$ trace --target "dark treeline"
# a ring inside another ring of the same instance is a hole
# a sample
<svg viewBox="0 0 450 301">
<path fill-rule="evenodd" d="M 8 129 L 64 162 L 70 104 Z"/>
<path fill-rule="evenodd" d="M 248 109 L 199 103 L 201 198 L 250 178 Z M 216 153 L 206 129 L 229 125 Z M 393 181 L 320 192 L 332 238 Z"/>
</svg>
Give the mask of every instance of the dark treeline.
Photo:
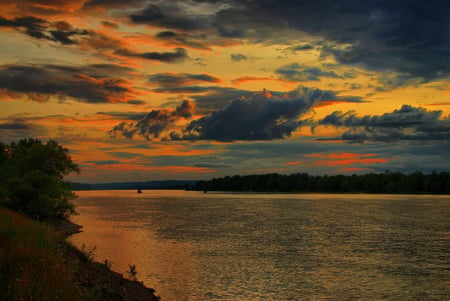
<svg viewBox="0 0 450 301">
<path fill-rule="evenodd" d="M 289 175 L 275 174 L 277 173 L 259 175 L 229 176 L 222 178 L 216 178 L 206 181 L 198 181 L 195 190 L 212 191 L 232 191 L 255 192 L 315 192 L 338 193 L 409 193 L 413 194 L 420 193 L 443 194 L 450 194 L 450 172 L 434 172 L 430 174 L 424 174 L 421 172 L 416 172 L 409 174 L 403 174 L 399 172 L 387 172 L 375 174 L 373 173 L 362 175 L 330 175 L 316 176 L 305 173 L 297 173 Z"/>
</svg>

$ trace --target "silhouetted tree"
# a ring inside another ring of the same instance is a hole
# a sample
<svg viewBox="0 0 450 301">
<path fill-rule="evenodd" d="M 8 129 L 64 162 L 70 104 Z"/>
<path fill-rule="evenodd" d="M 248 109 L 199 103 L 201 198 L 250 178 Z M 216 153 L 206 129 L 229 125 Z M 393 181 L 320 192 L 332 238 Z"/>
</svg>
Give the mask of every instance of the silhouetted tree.
<svg viewBox="0 0 450 301">
<path fill-rule="evenodd" d="M 215 178 L 209 181 L 198 181 L 195 189 L 202 190 L 231 191 L 277 192 L 319 192 L 342 193 L 358 193 L 362 192 L 371 193 L 421 193 L 450 194 L 450 173 L 446 172 L 439 173 L 435 172 L 427 175 L 420 172 L 415 172 L 409 175 L 406 175 L 399 172 L 391 172 L 387 171 L 379 174 L 351 175 L 350 176 L 340 175 L 322 175 L 313 176 L 303 173 L 299 173 L 288 175 L 282 175 L 274 173 L 270 174 L 237 176 L 220 178 Z"/>
<path fill-rule="evenodd" d="M 0 195 L 2 202 L 12 209 L 22 212 L 36 219 L 44 219 L 54 217 L 64 217 L 74 213 L 74 207 L 69 201 L 75 197 L 68 184 L 63 180 L 65 176 L 72 172 L 80 172 L 77 164 L 73 163 L 67 149 L 62 147 L 56 141 L 51 140 L 44 144 L 40 140 L 34 139 L 23 139 L 16 143 L 11 143 L 10 145 L 0 144 L 1 151 L 0 158 L 0 177 L 2 181 L 0 185 Z"/>
</svg>

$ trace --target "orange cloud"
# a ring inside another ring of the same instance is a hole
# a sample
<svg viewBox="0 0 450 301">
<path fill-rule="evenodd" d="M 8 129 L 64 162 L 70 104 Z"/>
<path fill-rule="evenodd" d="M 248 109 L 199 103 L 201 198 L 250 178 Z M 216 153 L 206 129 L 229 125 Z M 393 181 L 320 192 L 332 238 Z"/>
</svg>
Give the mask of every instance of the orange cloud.
<svg viewBox="0 0 450 301">
<path fill-rule="evenodd" d="M 436 103 L 424 104 L 424 106 L 450 106 L 450 102 L 438 102 L 440 103 Z"/>
<path fill-rule="evenodd" d="M 340 169 L 341 172 L 347 172 L 356 171 L 360 171 L 371 170 L 368 168 L 343 168 L 345 169 Z"/>
<path fill-rule="evenodd" d="M 75 12 L 81 8 L 86 0 L 74 0 L 70 1 L 64 0 L 47 0 L 43 1 L 39 0 L 35 0 L 9 1 L 7 0 L 0 4 L 0 11 L 2 11 L 2 16 L 18 16 L 20 17 L 30 15 L 40 16 L 47 17 L 55 15 L 68 15 Z"/>
<path fill-rule="evenodd" d="M 367 154 L 347 153 L 330 153 L 326 154 L 320 153 L 316 153 L 318 154 L 313 154 L 305 155 L 305 157 L 322 158 L 329 158 L 348 159 L 360 157 L 366 157 L 375 156 L 378 154 Z"/>
<path fill-rule="evenodd" d="M 296 161 L 298 162 L 290 162 L 284 163 L 287 165 L 298 165 L 304 163 L 300 161 Z"/>
<path fill-rule="evenodd" d="M 315 108 L 320 108 L 329 106 L 334 105 L 345 103 L 348 103 L 348 101 L 342 100 L 331 100 L 327 101 L 322 101 L 317 103 L 312 107 Z"/>
<path fill-rule="evenodd" d="M 314 158 L 318 158 L 341 159 L 339 160 L 321 160 L 313 162 L 314 165 L 324 166 L 328 166 L 330 167 L 342 165 L 361 164 L 365 164 L 386 163 L 392 160 L 391 159 L 381 158 L 365 158 L 368 157 L 372 157 L 378 154 L 367 154 L 345 153 L 330 153 L 328 154 L 313 154 L 307 155 L 304 157 Z"/>
<path fill-rule="evenodd" d="M 235 79 L 231 81 L 234 84 L 239 85 L 249 81 L 274 81 L 286 83 L 293 83 L 293 81 L 290 81 L 279 79 L 267 77 L 258 77 L 250 76 L 246 76 L 244 77 L 240 77 Z"/>
</svg>

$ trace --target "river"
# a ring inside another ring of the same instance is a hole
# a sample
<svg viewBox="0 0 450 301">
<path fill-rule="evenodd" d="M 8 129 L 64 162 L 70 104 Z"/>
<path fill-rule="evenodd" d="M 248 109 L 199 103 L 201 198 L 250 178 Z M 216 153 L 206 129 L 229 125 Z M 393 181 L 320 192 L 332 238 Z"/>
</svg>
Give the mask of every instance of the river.
<svg viewBox="0 0 450 301">
<path fill-rule="evenodd" d="M 129 190 L 116 191 L 79 191 L 75 202 L 79 215 L 73 217 L 73 221 L 83 225 L 83 232 L 69 238 L 74 245 L 94 252 L 96 261 L 112 261 L 112 269 L 125 274 L 131 264 L 136 266 L 137 278 L 156 290 L 162 301 L 243 300 L 450 300 L 450 196 L 410 195 L 328 194 L 277 194 L 207 193 L 177 190 L 147 190 L 140 194 Z"/>
</svg>

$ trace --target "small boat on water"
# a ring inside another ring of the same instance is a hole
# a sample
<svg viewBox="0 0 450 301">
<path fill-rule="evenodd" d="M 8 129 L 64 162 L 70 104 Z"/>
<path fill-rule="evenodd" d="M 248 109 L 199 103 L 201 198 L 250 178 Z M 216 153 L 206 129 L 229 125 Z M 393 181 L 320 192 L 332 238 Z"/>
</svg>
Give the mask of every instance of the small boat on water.
<svg viewBox="0 0 450 301">
<path fill-rule="evenodd" d="M 142 193 L 142 191 L 143 190 L 139 189 L 138 188 L 137 193 Z"/>
</svg>

